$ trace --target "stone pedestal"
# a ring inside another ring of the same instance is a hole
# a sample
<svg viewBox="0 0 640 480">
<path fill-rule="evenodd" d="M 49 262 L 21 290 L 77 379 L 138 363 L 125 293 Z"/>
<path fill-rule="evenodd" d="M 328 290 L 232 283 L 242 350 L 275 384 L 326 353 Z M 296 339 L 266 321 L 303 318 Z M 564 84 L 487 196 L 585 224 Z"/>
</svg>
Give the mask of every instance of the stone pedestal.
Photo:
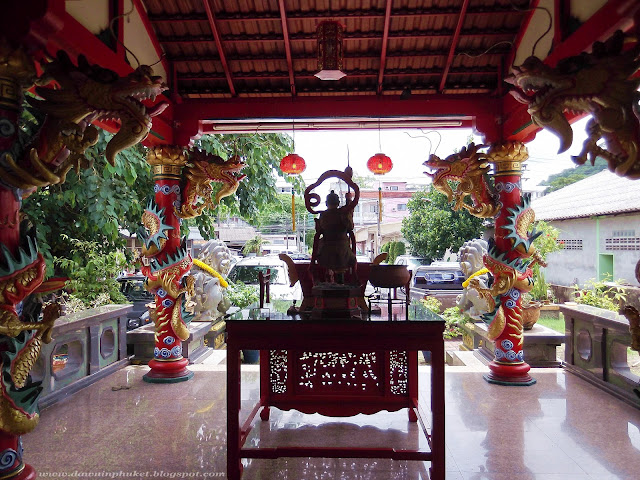
<svg viewBox="0 0 640 480">
<path fill-rule="evenodd" d="M 564 335 L 541 325 L 535 324 L 532 329 L 524 332 L 524 351 L 526 362 L 532 367 L 557 367 L 561 366 L 561 362 L 557 358 L 556 348 L 564 342 Z M 493 360 L 495 353 L 495 343 L 488 338 L 488 328 L 486 324 L 482 323 L 467 323 L 462 327 L 463 331 L 463 349 L 476 351 L 488 360 Z"/>
<path fill-rule="evenodd" d="M 182 343 L 182 355 L 189 360 L 189 364 L 198 363 L 208 356 L 211 352 L 204 343 L 204 339 L 211 328 L 212 322 L 194 322 L 188 326 L 190 334 L 188 339 Z M 131 362 L 138 363 L 146 363 L 154 358 L 155 338 L 155 325 L 149 324 L 134 330 L 127 332 L 127 344 L 133 346 L 133 350 L 134 356 Z"/>
</svg>

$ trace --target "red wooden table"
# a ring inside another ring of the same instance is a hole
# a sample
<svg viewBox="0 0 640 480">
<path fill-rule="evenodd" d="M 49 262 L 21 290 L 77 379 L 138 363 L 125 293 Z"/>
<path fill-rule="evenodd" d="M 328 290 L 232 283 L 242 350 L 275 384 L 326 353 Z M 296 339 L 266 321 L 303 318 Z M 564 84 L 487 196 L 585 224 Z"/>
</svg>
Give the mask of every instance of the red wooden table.
<svg viewBox="0 0 640 480">
<path fill-rule="evenodd" d="M 227 320 L 227 456 L 228 478 L 233 480 L 242 478 L 241 458 L 317 457 L 332 458 L 386 458 L 396 460 L 431 461 L 431 479 L 445 480 L 444 405 L 444 321 L 438 316 L 422 310 L 415 320 L 401 321 L 374 320 L 370 321 L 316 321 L 295 319 L 275 313 L 265 320 L 248 320 L 246 315 L 237 315 Z M 415 449 L 397 449 L 387 446 L 376 448 L 330 447 L 274 447 L 252 448 L 244 446 L 258 411 L 263 421 L 269 419 L 269 407 L 334 416 L 351 416 L 359 413 L 372 414 L 383 410 L 394 411 L 407 407 L 410 421 L 419 421 L 431 451 Z M 241 427 L 239 420 L 241 382 L 240 367 L 240 349 L 260 350 L 260 398 Z M 431 423 L 424 422 L 425 415 L 418 403 L 417 353 L 422 350 L 431 351 Z"/>
</svg>

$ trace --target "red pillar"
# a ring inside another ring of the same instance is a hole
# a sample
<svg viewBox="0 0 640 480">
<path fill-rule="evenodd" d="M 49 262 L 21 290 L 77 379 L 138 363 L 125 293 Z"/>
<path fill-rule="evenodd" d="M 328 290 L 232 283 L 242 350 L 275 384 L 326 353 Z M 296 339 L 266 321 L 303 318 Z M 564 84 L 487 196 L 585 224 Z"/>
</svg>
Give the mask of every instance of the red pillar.
<svg viewBox="0 0 640 480">
<path fill-rule="evenodd" d="M 146 289 L 155 294 L 155 308 L 151 315 L 155 325 L 155 338 L 154 359 L 149 362 L 151 369 L 143 378 L 146 382 L 157 383 L 172 383 L 185 381 L 193 377 L 193 372 L 187 370 L 188 360 L 182 356 L 182 342 L 189 337 L 188 323 L 191 317 L 184 311 L 185 295 L 192 287 L 193 282 L 187 281 L 184 277 L 191 267 L 192 260 L 186 249 L 185 241 L 180 237 L 180 219 L 176 214 L 174 208 L 180 206 L 182 170 L 187 161 L 186 153 L 181 147 L 171 146 L 160 146 L 149 149 L 147 160 L 153 169 L 155 198 L 149 203 L 142 220 L 147 233 L 143 247 L 143 272 L 147 278 Z"/>
<path fill-rule="evenodd" d="M 524 341 L 521 315 L 522 311 L 521 301 L 523 293 L 531 289 L 527 280 L 532 275 L 530 268 L 524 273 L 519 273 L 513 286 L 500 296 L 501 309 L 504 316 L 504 329 L 495 339 L 495 358 L 489 365 L 490 373 L 484 377 L 488 382 L 506 385 L 531 385 L 537 382 L 529 374 L 530 367 L 524 360 L 523 345 Z M 487 156 L 494 165 L 494 186 L 499 195 L 499 201 L 503 204 L 499 214 L 495 221 L 495 244 L 497 252 L 505 255 L 507 262 L 530 257 L 529 252 L 514 247 L 514 239 L 506 237 L 510 231 L 506 227 L 514 222 L 510 219 L 522 204 L 522 194 L 521 183 L 522 165 L 529 156 L 526 147 L 521 142 L 509 142 L 491 148 Z M 497 317 L 491 325 L 490 331 L 503 324 Z M 524 218 L 522 222 L 525 228 L 521 233 L 526 237 L 528 224 Z M 492 272 L 495 278 L 497 272 Z"/>
</svg>

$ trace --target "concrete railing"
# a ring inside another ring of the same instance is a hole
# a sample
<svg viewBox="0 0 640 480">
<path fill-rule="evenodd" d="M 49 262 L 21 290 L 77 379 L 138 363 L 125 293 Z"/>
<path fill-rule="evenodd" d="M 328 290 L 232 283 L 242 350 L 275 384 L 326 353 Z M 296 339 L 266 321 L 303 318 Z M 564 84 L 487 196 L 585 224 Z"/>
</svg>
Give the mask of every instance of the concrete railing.
<svg viewBox="0 0 640 480">
<path fill-rule="evenodd" d="M 31 373 L 33 380 L 42 382 L 43 390 L 39 403 L 40 407 L 44 408 L 52 404 L 124 366 L 128 363 L 126 337 L 127 313 L 132 309 L 132 305 L 106 305 L 100 307 L 62 316 L 54 324 L 52 342 L 44 345 Z"/>
<path fill-rule="evenodd" d="M 628 348 L 631 344 L 628 321 L 622 316 L 611 311 L 584 305 L 561 305 L 561 310 L 565 319 L 565 368 L 635 406 L 640 407 L 640 377 L 631 371 L 627 358 Z"/>
</svg>

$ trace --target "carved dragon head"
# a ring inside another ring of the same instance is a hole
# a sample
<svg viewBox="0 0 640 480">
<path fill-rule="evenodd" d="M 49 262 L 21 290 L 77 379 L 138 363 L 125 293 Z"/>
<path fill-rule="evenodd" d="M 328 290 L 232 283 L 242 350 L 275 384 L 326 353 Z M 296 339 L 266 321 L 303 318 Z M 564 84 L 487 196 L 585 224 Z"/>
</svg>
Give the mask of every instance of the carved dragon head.
<svg viewBox="0 0 640 480">
<path fill-rule="evenodd" d="M 206 177 L 209 181 L 223 183 L 222 187 L 216 194 L 214 203 L 218 204 L 220 200 L 235 193 L 240 183 L 247 175 L 239 173 L 246 165 L 241 157 L 236 154 L 225 161 L 220 157 L 215 155 L 211 155 L 199 150 L 194 150 L 190 156 L 190 160 Z"/>
<path fill-rule="evenodd" d="M 89 124 L 97 120 L 118 120 L 121 126 L 118 132 L 109 142 L 106 149 L 106 158 L 113 165 L 117 153 L 145 139 L 151 129 L 151 117 L 158 115 L 169 105 L 166 101 L 149 108 L 142 104 L 141 100 L 148 99 L 152 101 L 167 88 L 160 76 L 153 76 L 150 66 L 141 66 L 124 78 L 114 72 L 96 65 L 90 65 L 84 56 L 78 56 L 78 66 L 74 65 L 65 52 L 59 51 L 55 60 L 44 66 L 44 74 L 39 80 L 36 92 L 43 100 L 30 99 L 30 102 L 42 111 L 59 120 L 62 124 L 84 129 Z M 60 89 L 44 88 L 53 81 L 59 85 Z"/>
<path fill-rule="evenodd" d="M 528 111 L 536 125 L 550 130 L 561 139 L 559 153 L 566 151 L 573 143 L 573 132 L 563 112 L 590 113 L 596 116 L 600 112 L 606 112 L 607 117 L 616 116 L 623 118 L 633 116 L 630 108 L 639 82 L 627 80 L 638 68 L 640 62 L 637 58 L 638 47 L 623 52 L 624 34 L 619 31 L 605 42 L 596 42 L 593 46 L 593 51 L 561 60 L 553 69 L 534 56 L 526 59 L 521 66 L 513 68 L 513 75 L 504 80 L 515 87 L 509 92 L 520 102 L 528 105 Z"/>
</svg>

